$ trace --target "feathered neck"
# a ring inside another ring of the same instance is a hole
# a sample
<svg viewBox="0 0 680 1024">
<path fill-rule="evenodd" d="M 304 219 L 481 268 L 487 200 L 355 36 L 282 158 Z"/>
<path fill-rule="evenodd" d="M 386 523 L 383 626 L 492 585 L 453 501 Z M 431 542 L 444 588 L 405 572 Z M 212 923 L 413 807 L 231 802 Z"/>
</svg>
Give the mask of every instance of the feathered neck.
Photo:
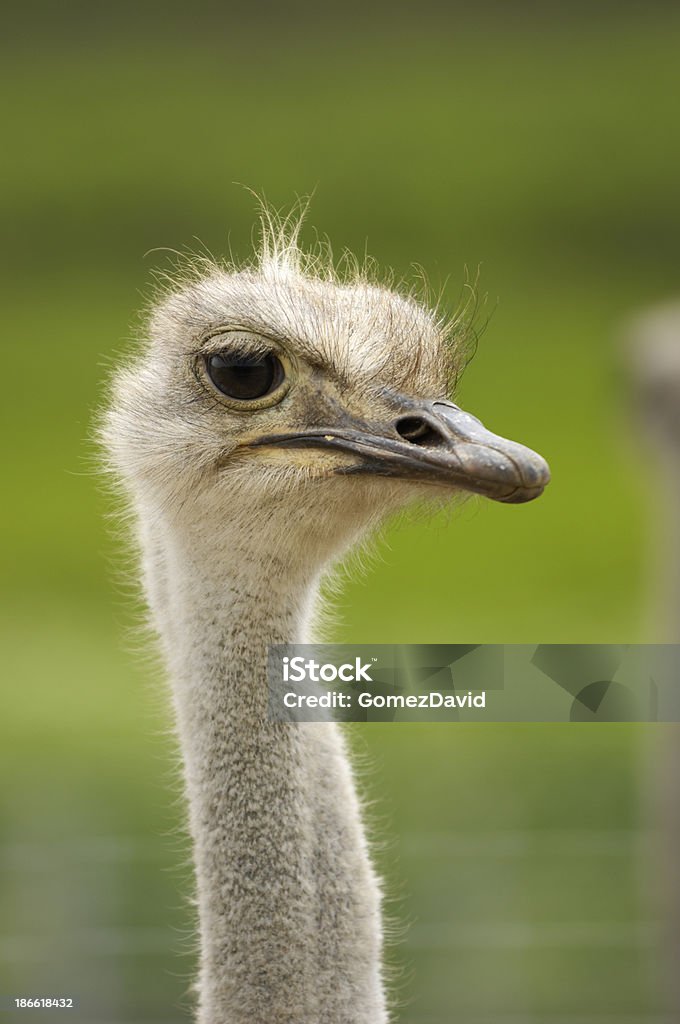
<svg viewBox="0 0 680 1024">
<path fill-rule="evenodd" d="M 267 721 L 267 644 L 303 640 L 316 594 L 315 573 L 287 565 L 280 551 L 257 559 L 232 537 L 217 544 L 204 537 L 168 537 L 149 573 L 158 597 L 156 615 L 172 677 L 174 702 L 184 764 L 196 869 L 201 946 L 199 1024 L 382 1024 L 386 1019 L 381 978 L 381 930 L 378 886 L 371 870 L 350 769 L 341 736 L 334 725 L 273 724 Z"/>
</svg>

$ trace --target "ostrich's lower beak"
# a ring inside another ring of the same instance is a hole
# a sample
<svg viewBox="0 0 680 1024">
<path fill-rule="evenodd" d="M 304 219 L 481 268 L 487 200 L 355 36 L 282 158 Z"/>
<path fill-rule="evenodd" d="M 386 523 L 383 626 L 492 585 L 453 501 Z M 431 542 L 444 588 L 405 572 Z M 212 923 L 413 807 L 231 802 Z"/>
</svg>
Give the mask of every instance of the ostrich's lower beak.
<svg viewBox="0 0 680 1024">
<path fill-rule="evenodd" d="M 392 421 L 373 424 L 345 416 L 341 425 L 297 432 L 262 436 L 251 442 L 250 447 L 269 446 L 292 448 L 331 448 L 357 455 L 357 464 L 339 467 L 336 472 L 343 474 L 371 474 L 433 483 L 476 493 L 507 503 L 527 502 L 539 496 L 550 479 L 549 467 L 542 457 L 530 449 L 488 431 L 479 420 L 452 403 L 444 401 L 420 402 L 404 398 L 401 415 Z"/>
</svg>

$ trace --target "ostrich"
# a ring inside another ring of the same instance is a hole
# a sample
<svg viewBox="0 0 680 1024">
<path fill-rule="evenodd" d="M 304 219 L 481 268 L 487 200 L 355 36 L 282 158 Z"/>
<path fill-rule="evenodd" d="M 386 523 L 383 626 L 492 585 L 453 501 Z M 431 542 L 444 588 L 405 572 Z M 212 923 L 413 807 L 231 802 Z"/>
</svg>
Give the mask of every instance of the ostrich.
<svg viewBox="0 0 680 1024">
<path fill-rule="evenodd" d="M 272 723 L 267 716 L 267 649 L 270 644 L 310 641 L 321 579 L 330 567 L 390 514 L 415 502 L 439 502 L 464 490 L 512 504 L 538 497 L 549 478 L 547 464 L 531 450 L 493 434 L 448 399 L 463 357 L 451 326 L 410 296 L 372 282 L 360 268 L 343 277 L 317 255 L 305 255 L 298 245 L 298 224 L 264 218 L 260 255 L 248 266 L 207 267 L 161 299 L 150 317 L 149 336 L 140 354 L 115 379 L 102 433 L 111 468 L 122 482 L 136 522 L 145 592 L 169 674 L 183 763 L 195 864 L 200 953 L 197 1020 L 202 1024 L 385 1024 L 387 1014 L 382 967 L 381 889 L 370 859 L 344 736 L 336 723 Z"/>
<path fill-rule="evenodd" d="M 654 531 L 655 592 L 649 626 L 656 641 L 680 643 L 680 450 L 680 303 L 650 308 L 627 326 L 624 337 L 628 367 L 634 392 L 637 420 L 644 427 L 648 444 L 655 457 L 655 468 L 659 483 L 658 515 Z M 680 860 L 680 802 L 678 790 L 680 775 L 680 724 L 666 725 L 651 755 L 649 770 L 654 818 L 659 837 L 658 858 L 660 871 L 654 870 L 656 903 L 663 921 L 665 945 L 663 961 L 665 970 L 667 1009 L 674 1019 L 680 1019 Z"/>
</svg>

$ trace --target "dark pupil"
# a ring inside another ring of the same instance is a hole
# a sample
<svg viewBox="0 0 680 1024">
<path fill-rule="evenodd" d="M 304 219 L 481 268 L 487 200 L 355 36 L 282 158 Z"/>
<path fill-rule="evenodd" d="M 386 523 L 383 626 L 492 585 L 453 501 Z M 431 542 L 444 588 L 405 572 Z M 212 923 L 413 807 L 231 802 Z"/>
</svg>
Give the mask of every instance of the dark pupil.
<svg viewBox="0 0 680 1024">
<path fill-rule="evenodd" d="M 282 368 L 278 359 L 271 354 L 259 357 L 236 353 L 226 353 L 209 355 L 207 362 L 208 371 L 212 381 L 217 389 L 229 397 L 241 400 L 253 400 L 267 395 L 280 380 L 282 376 Z"/>
</svg>

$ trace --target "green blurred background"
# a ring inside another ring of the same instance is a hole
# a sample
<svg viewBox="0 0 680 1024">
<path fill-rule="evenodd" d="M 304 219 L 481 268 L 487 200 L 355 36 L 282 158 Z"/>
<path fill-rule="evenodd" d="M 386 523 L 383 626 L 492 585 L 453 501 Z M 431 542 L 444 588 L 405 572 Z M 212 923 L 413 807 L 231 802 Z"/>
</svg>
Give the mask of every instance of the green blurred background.
<svg viewBox="0 0 680 1024">
<path fill-rule="evenodd" d="M 76 995 L 90 1024 L 175 1023 L 187 1019 L 193 959 L 186 842 L 161 676 L 138 649 L 133 591 L 119 572 L 123 556 L 88 438 L 110 366 L 138 330 L 136 316 L 154 271 L 170 258 L 156 247 L 248 254 L 256 209 L 242 182 L 282 207 L 315 189 L 309 229 L 404 272 L 417 261 L 455 305 L 466 271 L 478 266 L 491 320 L 461 387 L 460 401 L 494 429 L 538 448 L 551 462 L 554 480 L 542 500 L 522 508 L 470 501 L 453 517 L 394 529 L 369 573 L 344 585 L 337 638 L 360 642 L 625 642 L 660 639 L 645 623 L 656 484 L 634 435 L 617 377 L 619 332 L 629 313 L 676 293 L 680 242 L 679 158 L 680 12 L 669 4 L 502 3 L 324 8 L 303 5 L 99 7 L 32 2 L 6 18 L 0 75 L 5 104 L 1 182 L 5 392 L 3 658 L 5 665 L 0 731 L 0 958 L 2 995 Z M 373 764 L 363 783 L 375 806 L 395 916 L 413 924 L 392 954 L 403 1024 L 591 1024 L 650 1024 L 668 1020 L 659 973 L 658 914 L 648 891 L 650 826 L 645 805 L 647 749 L 658 734 L 631 726 L 404 726 L 355 728 L 355 741 Z"/>
</svg>

